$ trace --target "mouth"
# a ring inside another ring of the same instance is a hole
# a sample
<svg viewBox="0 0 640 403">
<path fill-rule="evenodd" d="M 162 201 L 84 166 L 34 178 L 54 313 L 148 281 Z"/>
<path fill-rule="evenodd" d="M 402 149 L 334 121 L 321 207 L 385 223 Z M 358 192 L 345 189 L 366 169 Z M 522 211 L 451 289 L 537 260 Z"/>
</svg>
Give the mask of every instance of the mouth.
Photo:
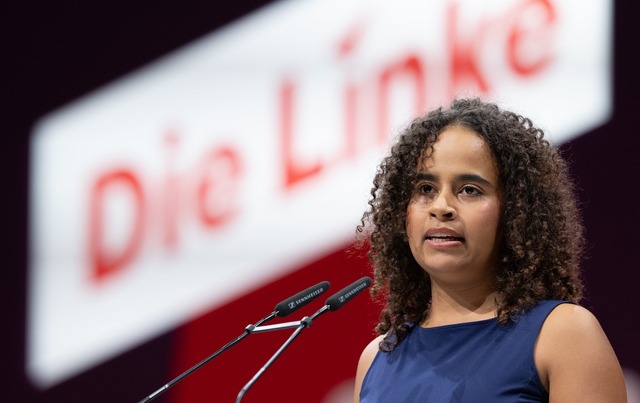
<svg viewBox="0 0 640 403">
<path fill-rule="evenodd" d="M 429 236 L 425 236 L 427 237 L 425 239 L 435 243 L 457 242 L 461 242 L 465 241 L 463 237 L 448 235 L 433 235 Z"/>
<path fill-rule="evenodd" d="M 434 227 L 426 231 L 425 236 L 425 240 L 434 245 L 445 245 L 453 243 L 461 243 L 465 241 L 465 238 L 458 233 L 452 229 L 444 227 Z"/>
</svg>

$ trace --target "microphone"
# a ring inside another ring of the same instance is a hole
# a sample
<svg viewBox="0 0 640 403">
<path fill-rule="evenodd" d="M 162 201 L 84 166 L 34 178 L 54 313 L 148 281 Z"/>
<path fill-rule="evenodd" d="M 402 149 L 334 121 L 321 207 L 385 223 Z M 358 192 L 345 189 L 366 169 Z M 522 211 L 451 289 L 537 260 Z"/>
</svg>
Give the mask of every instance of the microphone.
<svg viewBox="0 0 640 403">
<path fill-rule="evenodd" d="M 327 290 L 330 286 L 329 281 L 324 281 L 306 289 L 281 302 L 275 306 L 274 311 L 278 317 L 285 317 L 312 301 Z"/>
<path fill-rule="evenodd" d="M 325 305 L 331 311 L 335 311 L 339 309 L 365 289 L 369 287 L 372 282 L 371 278 L 365 276 L 355 282 L 344 288 L 326 300 Z"/>
<path fill-rule="evenodd" d="M 226 351 L 247 336 L 255 332 L 257 333 L 259 329 L 266 332 L 268 327 L 260 325 L 276 317 L 284 317 L 294 312 L 315 299 L 325 292 L 330 286 L 329 282 L 323 281 L 296 294 L 282 301 L 276 305 L 274 311 L 257 322 L 246 327 L 244 333 L 239 336 L 174 379 L 140 401 L 139 403 L 146 403 L 157 397 L 214 358 Z M 275 328 L 279 325 L 273 325 L 273 328 L 268 330 L 277 330 L 284 328 L 292 327 L 291 324 L 285 324 Z M 302 322 L 298 322 L 294 325 L 298 326 Z"/>
<path fill-rule="evenodd" d="M 371 285 L 372 280 L 368 277 L 364 277 L 344 288 L 326 300 L 325 305 L 310 317 L 304 317 L 301 321 L 282 324 L 283 328 L 298 327 L 276 352 L 241 390 L 237 396 L 235 403 L 240 403 L 245 394 L 280 355 L 293 341 L 301 332 L 305 328 L 311 326 L 313 319 L 328 311 L 335 311 L 342 307 L 365 289 Z M 277 325 L 269 326 L 255 327 L 256 331 L 263 329 L 262 331 L 276 330 Z M 299 294 L 303 294 L 312 289 L 310 288 Z"/>
</svg>

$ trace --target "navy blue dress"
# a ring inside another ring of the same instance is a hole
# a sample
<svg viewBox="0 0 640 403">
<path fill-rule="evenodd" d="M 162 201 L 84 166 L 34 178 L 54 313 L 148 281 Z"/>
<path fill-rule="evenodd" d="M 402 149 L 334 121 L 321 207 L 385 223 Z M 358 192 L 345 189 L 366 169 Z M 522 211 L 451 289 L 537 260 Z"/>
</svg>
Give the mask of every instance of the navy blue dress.
<svg viewBox="0 0 640 403">
<path fill-rule="evenodd" d="M 495 318 L 481 321 L 426 328 L 415 326 L 405 339 L 388 353 L 378 351 L 363 381 L 360 396 L 360 403 L 475 402 L 548 402 L 548 395 L 539 378 L 534 362 L 534 345 L 542 325 L 549 313 L 564 301 L 543 301 L 506 326 L 500 326 Z"/>
</svg>

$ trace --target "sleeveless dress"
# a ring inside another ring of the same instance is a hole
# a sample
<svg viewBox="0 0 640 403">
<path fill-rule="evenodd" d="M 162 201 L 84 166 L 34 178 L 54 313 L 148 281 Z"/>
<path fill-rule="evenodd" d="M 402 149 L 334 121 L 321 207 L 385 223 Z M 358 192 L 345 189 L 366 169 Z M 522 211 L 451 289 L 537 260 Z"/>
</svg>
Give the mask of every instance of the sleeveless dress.
<svg viewBox="0 0 640 403">
<path fill-rule="evenodd" d="M 496 318 L 474 322 L 449 325 L 431 328 L 414 327 L 403 341 L 396 345 L 391 352 L 378 351 L 363 381 L 360 396 L 360 403 L 395 403 L 442 402 L 478 403 L 483 402 L 548 402 L 548 395 L 539 378 L 534 361 L 534 345 L 543 322 L 552 310 L 566 301 L 543 301 L 505 326 L 498 325 Z"/>
</svg>

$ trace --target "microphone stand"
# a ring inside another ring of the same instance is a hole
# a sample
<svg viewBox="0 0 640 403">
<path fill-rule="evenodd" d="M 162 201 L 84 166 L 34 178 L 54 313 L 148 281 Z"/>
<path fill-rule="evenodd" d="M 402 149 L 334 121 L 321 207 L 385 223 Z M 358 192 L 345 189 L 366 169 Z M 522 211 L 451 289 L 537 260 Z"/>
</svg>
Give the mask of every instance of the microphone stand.
<svg viewBox="0 0 640 403">
<path fill-rule="evenodd" d="M 311 326 L 313 319 L 324 313 L 330 309 L 329 305 L 325 305 L 310 317 L 305 317 L 299 321 L 265 326 L 254 326 L 250 325 L 247 329 L 252 327 L 251 332 L 259 333 L 296 327 L 296 329 L 277 351 L 242 389 L 237 396 L 235 403 L 240 403 L 245 394 L 256 382 L 271 365 L 280 355 L 293 341 L 301 332 L 305 328 Z"/>
<path fill-rule="evenodd" d="M 254 325 L 250 325 L 245 328 L 245 332 L 210 355 L 160 388 L 137 403 L 145 403 L 150 401 L 185 378 L 187 376 L 230 348 L 252 333 L 262 331 L 268 331 L 261 328 L 272 327 L 270 326 L 259 326 L 262 324 L 276 317 L 277 312 L 273 312 L 260 320 Z M 256 329 L 261 329 L 257 331 Z"/>
<path fill-rule="evenodd" d="M 327 290 L 330 285 L 328 281 L 324 281 L 298 293 L 279 303 L 275 308 L 273 312 L 262 319 L 255 324 L 248 325 L 245 329 L 244 333 L 224 346 L 220 349 L 177 377 L 154 392 L 139 402 L 137 403 L 144 403 L 148 402 L 179 382 L 193 372 L 237 343 L 244 338 L 253 333 L 290 328 L 300 326 L 303 321 L 284 323 L 279 325 L 267 326 L 260 326 L 264 323 L 278 316 L 283 317 L 288 315 L 292 312 L 309 303 Z"/>
</svg>

